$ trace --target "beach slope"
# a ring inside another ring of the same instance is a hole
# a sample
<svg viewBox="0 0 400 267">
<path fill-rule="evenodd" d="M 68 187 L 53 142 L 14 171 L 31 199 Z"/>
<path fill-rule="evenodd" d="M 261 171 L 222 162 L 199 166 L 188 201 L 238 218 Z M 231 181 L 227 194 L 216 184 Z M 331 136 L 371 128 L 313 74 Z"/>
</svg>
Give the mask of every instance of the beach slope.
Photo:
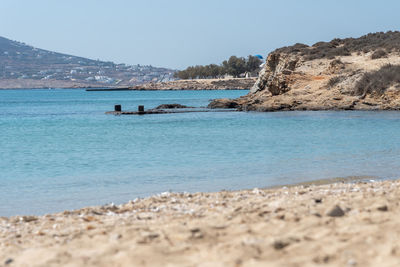
<svg viewBox="0 0 400 267">
<path fill-rule="evenodd" d="M 113 205 L 94 207 L 37 217 L 33 216 L 0 218 L 0 266 L 278 266 L 400 266 L 400 197 L 399 180 L 378 182 L 337 183 L 325 185 L 303 185 L 264 190 L 258 189 L 232 192 L 226 191 L 214 193 L 166 193 L 117 206 Z"/>
</svg>

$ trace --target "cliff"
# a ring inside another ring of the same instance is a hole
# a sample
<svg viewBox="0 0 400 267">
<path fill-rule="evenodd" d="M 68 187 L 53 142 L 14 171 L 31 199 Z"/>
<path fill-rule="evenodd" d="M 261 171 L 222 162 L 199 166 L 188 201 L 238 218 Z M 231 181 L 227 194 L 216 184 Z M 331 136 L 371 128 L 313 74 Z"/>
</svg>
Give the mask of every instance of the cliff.
<svg viewBox="0 0 400 267">
<path fill-rule="evenodd" d="M 206 79 L 184 80 L 180 80 L 165 82 L 150 83 L 139 85 L 131 88 L 134 90 L 245 90 L 249 90 L 254 84 L 257 78 L 229 78 L 227 79 Z"/>
<path fill-rule="evenodd" d="M 389 109 L 396 110 L 400 109 L 400 32 L 387 32 L 370 34 L 357 38 L 335 39 L 330 42 L 320 42 L 310 46 L 299 44 L 278 49 L 268 55 L 266 62 L 249 94 L 237 99 L 217 99 L 210 103 L 211 108 L 235 107 L 240 110 L 259 111 L 300 110 L 385 110 Z"/>
</svg>

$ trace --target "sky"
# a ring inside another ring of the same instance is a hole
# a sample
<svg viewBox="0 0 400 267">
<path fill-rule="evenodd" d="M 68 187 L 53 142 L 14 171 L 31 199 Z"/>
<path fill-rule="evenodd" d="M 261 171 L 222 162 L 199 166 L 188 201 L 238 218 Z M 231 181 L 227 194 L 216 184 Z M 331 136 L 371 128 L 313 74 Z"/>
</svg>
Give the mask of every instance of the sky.
<svg viewBox="0 0 400 267">
<path fill-rule="evenodd" d="M 35 47 L 68 54 L 119 63 L 149 65 L 179 69 L 183 69 L 190 65 L 218 64 L 232 55 L 247 57 L 249 55 L 260 54 L 265 56 L 274 49 L 300 42 L 310 45 L 319 41 L 329 41 L 334 38 L 357 37 L 374 31 L 400 30 L 400 21 L 399 17 L 400 1 L 396 0 L 278 0 L 142 0 L 0 0 L 0 36 L 26 43 Z"/>
</svg>

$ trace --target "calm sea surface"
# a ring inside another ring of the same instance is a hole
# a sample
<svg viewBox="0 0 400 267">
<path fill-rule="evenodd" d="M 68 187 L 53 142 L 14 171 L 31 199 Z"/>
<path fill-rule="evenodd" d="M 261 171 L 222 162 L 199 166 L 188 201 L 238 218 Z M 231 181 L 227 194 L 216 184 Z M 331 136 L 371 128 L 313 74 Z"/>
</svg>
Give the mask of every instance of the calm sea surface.
<svg viewBox="0 0 400 267">
<path fill-rule="evenodd" d="M 197 107 L 206 106 L 211 98 L 232 97 L 243 95 L 248 91 L 154 91 L 86 92 L 82 90 L 0 90 L 0 217 L 21 214 L 41 214 L 113 202 L 120 203 L 136 198 L 167 191 L 216 191 L 224 189 L 242 189 L 300 182 L 316 179 L 351 176 L 375 176 L 379 178 L 396 178 L 400 176 L 400 112 L 303 112 L 249 113 L 235 112 L 168 114 L 137 116 L 121 116 L 105 115 L 104 112 L 113 109 L 114 104 L 122 104 L 123 109 L 134 110 L 140 103 L 151 108 L 163 103 L 178 103 Z"/>
</svg>

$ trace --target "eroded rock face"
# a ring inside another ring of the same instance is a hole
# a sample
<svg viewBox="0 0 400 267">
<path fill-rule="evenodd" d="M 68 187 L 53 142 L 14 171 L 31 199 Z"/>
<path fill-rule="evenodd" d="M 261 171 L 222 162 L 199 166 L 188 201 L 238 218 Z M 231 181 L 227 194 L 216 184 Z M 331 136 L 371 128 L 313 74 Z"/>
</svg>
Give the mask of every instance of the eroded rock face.
<svg viewBox="0 0 400 267">
<path fill-rule="evenodd" d="M 290 86 L 293 81 L 292 77 L 291 77 L 300 59 L 298 56 L 278 53 L 271 53 L 268 57 L 264 67 L 260 73 L 259 77 L 249 93 L 253 93 L 264 90 L 268 90 L 272 95 L 279 95 L 284 93 L 290 90 Z"/>
<path fill-rule="evenodd" d="M 329 63 L 329 66 L 327 70 L 327 73 L 332 74 L 339 73 L 343 70 L 344 70 L 346 66 L 345 65 L 341 60 L 337 59 L 333 60 Z"/>
</svg>

